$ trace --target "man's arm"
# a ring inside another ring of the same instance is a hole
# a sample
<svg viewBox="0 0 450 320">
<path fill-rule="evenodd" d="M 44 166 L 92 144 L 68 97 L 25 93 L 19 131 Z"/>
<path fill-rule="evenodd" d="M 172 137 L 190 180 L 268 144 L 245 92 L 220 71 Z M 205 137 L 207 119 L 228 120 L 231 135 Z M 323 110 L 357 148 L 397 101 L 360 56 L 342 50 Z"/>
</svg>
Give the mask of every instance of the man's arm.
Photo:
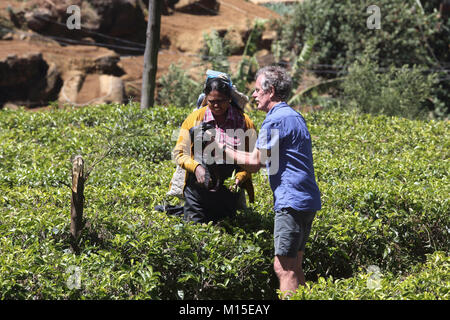
<svg viewBox="0 0 450 320">
<path fill-rule="evenodd" d="M 251 173 L 255 173 L 262 167 L 266 160 L 261 158 L 266 158 L 262 154 L 259 149 L 255 147 L 252 152 L 247 152 L 239 150 L 228 148 L 224 148 L 224 144 L 219 143 L 215 142 L 218 144 L 218 148 L 225 151 L 226 157 L 228 159 L 232 159 L 240 166 L 245 170 Z"/>
</svg>

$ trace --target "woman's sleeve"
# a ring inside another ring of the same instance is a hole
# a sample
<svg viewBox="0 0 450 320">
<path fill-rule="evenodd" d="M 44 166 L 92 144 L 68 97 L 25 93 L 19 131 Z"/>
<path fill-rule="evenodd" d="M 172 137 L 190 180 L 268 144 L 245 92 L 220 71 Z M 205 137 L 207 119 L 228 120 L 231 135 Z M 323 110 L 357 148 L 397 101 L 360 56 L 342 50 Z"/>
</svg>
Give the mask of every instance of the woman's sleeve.
<svg viewBox="0 0 450 320">
<path fill-rule="evenodd" d="M 181 127 L 177 142 L 175 147 L 173 151 L 173 157 L 178 165 L 184 169 L 189 172 L 194 173 L 196 168 L 200 164 L 192 158 L 192 150 L 191 146 L 192 144 L 189 130 L 193 125 L 195 119 L 191 114 L 183 123 Z"/>
</svg>

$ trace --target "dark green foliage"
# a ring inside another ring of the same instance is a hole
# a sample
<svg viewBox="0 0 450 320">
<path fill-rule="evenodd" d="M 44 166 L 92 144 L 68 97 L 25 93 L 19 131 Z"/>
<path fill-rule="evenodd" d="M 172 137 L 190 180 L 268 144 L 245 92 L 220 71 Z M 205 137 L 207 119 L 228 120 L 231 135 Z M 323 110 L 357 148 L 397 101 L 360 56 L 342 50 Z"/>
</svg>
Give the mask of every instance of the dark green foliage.
<svg viewBox="0 0 450 320">
<path fill-rule="evenodd" d="M 281 38 L 283 46 L 287 51 L 294 50 L 295 54 L 299 54 L 302 47 L 296 47 L 310 37 L 316 38 L 316 58 L 314 62 L 319 63 L 331 63 L 341 66 L 349 66 L 357 56 L 361 54 L 367 46 L 371 45 L 379 50 L 378 58 L 384 68 L 391 65 L 399 67 L 405 64 L 434 64 L 434 60 L 427 50 L 426 40 L 440 32 L 436 27 L 438 20 L 435 14 L 422 14 L 418 8 L 414 0 L 407 1 L 399 0 L 392 1 L 382 0 L 376 2 L 364 1 L 338 1 L 326 0 L 321 2 L 311 1 L 306 1 L 296 6 L 288 21 L 281 30 Z M 379 6 L 381 11 L 381 29 L 369 29 L 366 24 L 370 15 L 366 11 L 369 6 L 375 4 Z"/>
<path fill-rule="evenodd" d="M 307 283 L 307 287 L 300 287 L 296 294 L 292 296 L 292 300 L 313 300 L 317 299 L 324 300 L 330 299 L 337 300 L 442 300 L 449 300 L 449 283 L 450 259 L 445 252 L 436 252 L 429 255 L 425 263 L 415 266 L 405 275 L 401 277 L 396 277 L 391 273 L 376 273 L 361 269 L 354 277 L 347 279 L 319 278 L 316 284 Z"/>
<path fill-rule="evenodd" d="M 202 85 L 191 79 L 180 66 L 174 65 L 173 64 L 169 66 L 169 72 L 160 78 L 158 85 L 159 86 L 157 98 L 156 100 L 158 104 L 167 106 L 169 105 L 186 107 L 189 106 L 194 106 L 203 89 Z"/>
<path fill-rule="evenodd" d="M 211 68 L 216 71 L 224 72 L 225 73 L 229 73 L 229 63 L 227 57 L 230 53 L 230 49 L 229 44 L 226 40 L 220 36 L 217 30 L 212 30 L 210 34 L 204 33 L 203 36 L 205 45 L 202 50 L 203 59 L 211 63 Z"/>
<path fill-rule="evenodd" d="M 314 51 L 311 59 L 312 69 L 329 70 L 325 73 L 318 73 L 318 76 L 332 78 L 347 74 L 349 68 L 368 47 L 375 48 L 374 54 L 371 58 L 382 69 L 416 65 L 430 73 L 435 73 L 438 82 L 433 85 L 431 98 L 421 105 L 424 112 L 433 111 L 433 117 L 444 118 L 449 114 L 450 88 L 450 81 L 448 74 L 450 55 L 448 48 L 448 43 L 450 36 L 450 20 L 441 19 L 432 8 L 436 8 L 437 2 L 423 1 L 425 11 L 417 4 L 421 1 L 410 0 L 350 1 L 340 1 L 326 0 L 324 1 L 305 1 L 296 6 L 291 15 L 283 18 L 279 25 L 279 47 L 284 50 L 284 56 L 292 58 L 299 54 L 305 41 L 310 38 L 315 39 Z M 381 12 L 381 29 L 368 29 L 367 20 L 371 14 L 366 11 L 370 5 L 377 5 Z"/>
<path fill-rule="evenodd" d="M 445 160 L 449 155 L 449 123 L 413 121 L 391 117 L 328 112 L 315 114 L 309 119 L 309 127 L 313 140 L 315 167 L 324 202 L 324 208 L 313 225 L 312 238 L 308 251 L 306 267 L 317 275 L 339 277 L 349 276 L 357 271 L 357 267 L 374 264 L 393 272 L 400 272 L 425 259 L 425 254 L 439 250 L 448 251 L 449 239 L 448 229 L 450 216 L 445 212 L 450 211 L 448 197 L 449 187 L 448 164 Z"/>
<path fill-rule="evenodd" d="M 273 272 L 273 229 L 272 194 L 264 171 L 254 175 L 256 201 L 246 210 L 238 213 L 234 220 L 225 220 L 216 225 L 195 225 L 153 210 L 154 206 L 163 203 L 175 167 L 168 152 L 176 142 L 170 138 L 192 109 L 175 107 L 158 107 L 141 111 L 137 105 L 106 105 L 95 107 L 34 113 L 23 111 L 0 110 L 0 299 L 276 299 L 278 283 Z M 386 276 L 386 288 L 396 285 L 395 297 L 411 297 L 410 291 L 401 285 L 403 277 L 415 266 L 426 262 L 426 255 L 438 251 L 448 252 L 449 243 L 448 160 L 449 154 L 448 123 L 443 121 L 419 121 L 351 113 L 324 112 L 304 115 L 312 136 L 316 174 L 323 198 L 323 209 L 317 215 L 306 251 L 305 271 L 308 280 L 352 277 L 348 281 L 357 284 L 342 298 L 361 297 L 376 298 L 380 296 L 360 295 L 359 272 L 371 264 L 378 265 Z M 86 183 L 85 226 L 81 235 L 79 256 L 69 250 L 70 190 L 65 184 L 69 183 L 72 156 L 81 153 L 84 157 L 88 168 L 97 163 Z M 423 266 L 428 270 L 426 274 L 419 270 L 417 279 L 439 279 L 443 266 L 438 255 Z M 445 298 L 445 282 L 436 281 L 428 284 L 428 290 L 436 295 L 415 295 L 420 299 Z M 322 291 L 324 280 L 319 280 L 314 297 L 330 297 L 332 293 Z M 260 111 L 250 115 L 259 128 L 265 115 Z M 428 271 L 436 262 L 436 272 Z M 99 161 L 108 149 L 107 157 Z"/>
<path fill-rule="evenodd" d="M 401 116 L 413 119 L 426 118 L 429 114 L 423 107 L 427 100 L 431 98 L 432 88 L 436 83 L 436 74 L 430 74 L 426 76 L 421 69 L 416 66 L 410 68 L 407 64 L 401 68 L 397 68 L 393 66 L 389 68 L 380 68 L 377 63 L 371 56 L 367 54 L 350 66 L 348 75 L 343 79 L 342 83 L 344 103 L 346 107 L 356 109 L 366 113 L 379 114 L 384 114 L 390 116 Z"/>
</svg>

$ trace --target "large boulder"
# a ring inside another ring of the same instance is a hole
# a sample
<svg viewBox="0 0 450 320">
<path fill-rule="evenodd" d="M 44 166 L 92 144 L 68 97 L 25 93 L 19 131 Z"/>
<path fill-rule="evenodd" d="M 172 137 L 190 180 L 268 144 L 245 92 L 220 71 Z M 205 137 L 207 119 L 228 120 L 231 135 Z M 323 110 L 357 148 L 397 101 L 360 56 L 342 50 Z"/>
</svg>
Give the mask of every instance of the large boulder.
<svg viewBox="0 0 450 320">
<path fill-rule="evenodd" d="M 123 103 L 125 96 L 125 89 L 123 80 L 121 78 L 110 75 L 100 75 L 99 78 L 100 95 L 99 99 L 99 103 Z"/>
<path fill-rule="evenodd" d="M 27 106 L 30 107 L 48 104 L 49 101 L 53 101 L 57 99 L 58 93 L 62 85 L 62 81 L 59 70 L 54 64 L 48 65 L 43 58 L 41 53 L 31 53 L 23 56 L 11 55 L 0 61 L 0 107 L 9 102 L 14 104 Z"/>
<path fill-rule="evenodd" d="M 191 14 L 204 15 L 217 15 L 219 11 L 220 7 L 220 3 L 216 0 L 179 0 L 175 6 L 175 10 Z"/>
<path fill-rule="evenodd" d="M 19 105 L 29 107 L 46 106 L 53 102 L 67 103 L 76 105 L 106 103 L 115 102 L 120 103 L 125 101 L 124 86 L 121 76 L 125 73 L 118 65 L 120 58 L 118 54 L 103 48 L 96 50 L 91 47 L 85 47 L 86 51 L 78 56 L 73 56 L 73 48 L 68 47 L 59 49 L 65 57 L 56 59 L 55 52 L 33 53 L 24 55 L 19 53 L 0 56 L 0 108 L 4 105 Z"/>
<path fill-rule="evenodd" d="M 65 73 L 65 77 L 64 84 L 60 91 L 59 96 L 59 101 L 65 103 L 69 103 L 74 104 L 77 102 L 78 94 L 81 89 L 86 76 L 85 73 L 78 70 L 72 70 Z"/>
<path fill-rule="evenodd" d="M 85 74 L 79 71 L 73 70 L 66 74 L 66 79 L 59 95 L 59 101 L 63 103 L 68 103 L 72 105 L 88 105 L 108 103 L 121 103 L 125 102 L 125 93 L 123 80 L 120 78 L 112 75 L 102 74 Z"/>
<path fill-rule="evenodd" d="M 108 52 L 108 53 L 100 55 L 92 59 L 90 59 L 90 63 L 86 64 L 85 69 L 87 73 L 91 73 L 106 74 L 118 76 L 123 76 L 124 72 L 118 65 L 121 57 L 117 54 Z"/>
<path fill-rule="evenodd" d="M 160 12 L 164 15 L 170 15 L 174 13 L 176 3 L 180 2 L 178 1 L 180 0 L 161 0 L 162 4 L 162 12 Z M 148 8 L 149 2 L 149 0 L 141 0 L 143 5 L 147 8 Z"/>
<path fill-rule="evenodd" d="M 138 0 L 89 0 L 91 5 L 96 14 L 99 18 L 99 27 L 96 31 L 107 35 L 141 43 L 145 43 L 147 23 L 145 19 L 143 9 Z M 127 44 L 118 42 L 121 46 L 127 46 Z M 102 41 L 108 40 L 105 37 Z"/>
<path fill-rule="evenodd" d="M 216 0 L 162 0 L 162 15 L 169 15 L 176 11 L 197 15 L 217 15 L 221 4 Z M 148 8 L 149 0 L 142 0 L 144 5 Z"/>
<path fill-rule="evenodd" d="M 58 41 L 65 44 L 69 43 L 73 40 L 80 41 L 84 38 L 88 37 L 94 39 L 96 43 L 101 43 L 119 52 L 143 53 L 144 49 L 147 23 L 144 14 L 142 0 L 63 0 L 57 1 L 35 0 L 31 0 L 31 4 L 28 4 L 25 15 L 25 22 L 28 28 L 38 33 L 54 37 Z M 72 29 L 67 26 L 73 22 L 72 16 L 75 12 L 67 12 L 68 7 L 74 5 L 80 7 L 81 29 L 76 28 Z"/>
</svg>

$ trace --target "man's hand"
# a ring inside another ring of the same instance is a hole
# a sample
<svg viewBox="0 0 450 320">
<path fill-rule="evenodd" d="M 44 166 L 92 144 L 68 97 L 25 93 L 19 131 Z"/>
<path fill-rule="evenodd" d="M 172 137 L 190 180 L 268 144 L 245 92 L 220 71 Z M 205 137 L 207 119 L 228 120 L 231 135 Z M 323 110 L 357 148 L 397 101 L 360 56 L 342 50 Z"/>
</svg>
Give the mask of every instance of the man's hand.
<svg viewBox="0 0 450 320">
<path fill-rule="evenodd" d="M 230 148 L 225 148 L 226 145 L 218 142 L 214 142 L 216 146 L 214 147 L 220 150 L 224 150 L 227 158 L 234 160 L 237 164 L 245 170 L 251 173 L 255 173 L 262 167 L 261 156 L 260 151 L 256 148 L 251 152 L 246 152 Z"/>
</svg>

